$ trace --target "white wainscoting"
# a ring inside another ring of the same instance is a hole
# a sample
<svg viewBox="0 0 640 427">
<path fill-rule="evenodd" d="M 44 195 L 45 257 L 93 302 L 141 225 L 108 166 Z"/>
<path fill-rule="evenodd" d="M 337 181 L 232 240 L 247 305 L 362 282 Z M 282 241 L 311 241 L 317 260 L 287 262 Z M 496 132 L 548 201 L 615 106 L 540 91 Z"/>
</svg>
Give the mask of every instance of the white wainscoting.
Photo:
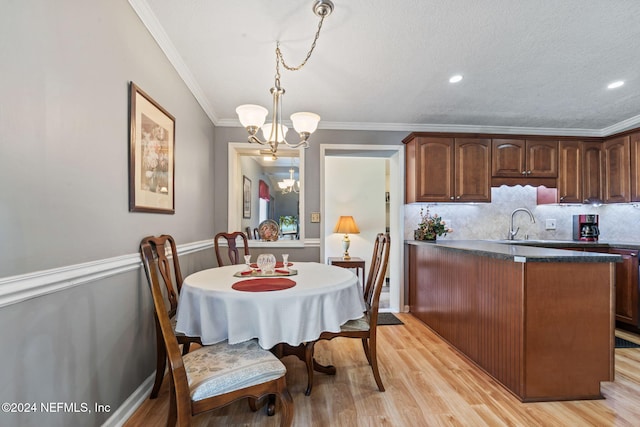
<svg viewBox="0 0 640 427">
<path fill-rule="evenodd" d="M 0 307 L 18 303 L 23 301 L 103 279 L 141 268 L 141 261 L 139 253 L 135 253 L 106 259 L 14 276 L 0 279 Z M 185 255 L 213 247 L 213 240 L 208 240 L 178 245 L 177 247 L 179 255 Z"/>
</svg>

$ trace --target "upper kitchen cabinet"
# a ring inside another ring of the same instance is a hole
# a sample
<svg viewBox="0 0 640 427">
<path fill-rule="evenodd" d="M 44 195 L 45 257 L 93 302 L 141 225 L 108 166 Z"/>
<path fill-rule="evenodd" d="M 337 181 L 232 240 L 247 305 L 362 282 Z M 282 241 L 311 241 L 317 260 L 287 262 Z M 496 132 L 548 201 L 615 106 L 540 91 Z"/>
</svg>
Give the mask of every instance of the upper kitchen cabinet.
<svg viewBox="0 0 640 427">
<path fill-rule="evenodd" d="M 490 202 L 490 171 L 491 145 L 489 139 L 424 136 L 417 134 L 411 134 L 403 141 L 406 145 L 406 203 L 421 202 Z"/>
<path fill-rule="evenodd" d="M 603 177 L 602 144 L 598 142 L 566 141 L 560 141 L 558 153 L 559 165 L 557 184 L 557 203 L 587 203 L 591 200 L 603 200 L 603 187 L 602 183 Z"/>
<path fill-rule="evenodd" d="M 502 178 L 556 178 L 558 175 L 558 140 L 534 140 L 512 139 L 492 139 L 492 176 Z"/>
<path fill-rule="evenodd" d="M 581 151 L 581 143 L 578 141 L 560 141 L 559 146 L 559 170 L 557 184 L 558 203 L 582 203 L 582 193 L 583 169 Z"/>
<path fill-rule="evenodd" d="M 587 203 L 596 200 L 600 201 L 604 200 L 604 159 L 603 146 L 601 142 L 581 142 L 582 174 L 582 194 L 583 202 Z"/>
<path fill-rule="evenodd" d="M 631 201 L 631 196 L 630 157 L 630 137 L 627 135 L 606 140 L 603 144 L 602 148 L 604 156 L 604 203 L 622 203 Z"/>
<path fill-rule="evenodd" d="M 631 173 L 631 202 L 640 202 L 640 132 L 637 132 L 630 135 L 630 151 L 631 157 L 630 161 Z"/>
</svg>

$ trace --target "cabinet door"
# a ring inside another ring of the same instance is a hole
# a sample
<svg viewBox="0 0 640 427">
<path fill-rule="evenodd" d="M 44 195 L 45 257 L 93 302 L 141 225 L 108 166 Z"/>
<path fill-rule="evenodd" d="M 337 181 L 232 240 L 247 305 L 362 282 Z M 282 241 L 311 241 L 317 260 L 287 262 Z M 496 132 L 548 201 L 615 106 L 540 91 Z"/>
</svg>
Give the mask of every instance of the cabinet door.
<svg viewBox="0 0 640 427">
<path fill-rule="evenodd" d="M 587 202 L 590 200 L 604 200 L 603 192 L 604 186 L 603 182 L 604 172 L 604 157 L 602 149 L 602 143 L 598 142 L 582 142 L 582 165 L 583 169 L 582 180 L 582 190 L 583 202 Z"/>
<path fill-rule="evenodd" d="M 628 136 L 624 136 L 605 141 L 603 145 L 604 154 L 605 174 L 604 199 L 605 203 L 611 203 L 630 202 L 630 145 Z"/>
<path fill-rule="evenodd" d="M 492 139 L 492 177 L 521 177 L 526 174 L 525 169 L 525 141 L 514 139 Z"/>
<path fill-rule="evenodd" d="M 526 175 L 533 177 L 541 177 L 554 178 L 558 176 L 558 141 L 552 140 L 554 141 L 526 141 Z"/>
<path fill-rule="evenodd" d="M 421 202 L 448 202 L 454 200 L 454 138 L 421 137 L 417 138 L 416 153 L 416 172 L 417 176 L 416 195 L 417 193 L 416 201 Z"/>
<path fill-rule="evenodd" d="M 561 141 L 559 144 L 559 168 L 557 184 L 558 188 L 558 201 L 561 203 L 582 203 L 582 165 L 580 151 L 580 141 Z"/>
<path fill-rule="evenodd" d="M 630 170 L 631 178 L 631 201 L 636 202 L 640 201 L 640 132 L 630 134 L 630 149 L 631 157 L 630 161 L 631 171 Z"/>
<path fill-rule="evenodd" d="M 622 256 L 624 262 L 616 263 L 616 269 L 615 279 L 616 281 L 615 290 L 616 308 L 615 306 L 616 320 L 638 327 L 639 313 L 638 284 L 638 250 L 611 248 L 610 253 L 618 254 Z"/>
<path fill-rule="evenodd" d="M 491 142 L 489 139 L 467 138 L 455 138 L 455 201 L 466 202 L 491 202 L 491 174 L 489 168 L 491 160 Z"/>
</svg>

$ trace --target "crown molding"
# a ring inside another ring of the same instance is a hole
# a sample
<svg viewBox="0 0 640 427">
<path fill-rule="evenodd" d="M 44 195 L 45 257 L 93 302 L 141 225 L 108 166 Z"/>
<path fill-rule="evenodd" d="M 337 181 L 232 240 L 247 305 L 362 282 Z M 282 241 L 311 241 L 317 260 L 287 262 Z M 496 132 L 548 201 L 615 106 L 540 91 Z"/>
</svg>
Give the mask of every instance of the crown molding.
<svg viewBox="0 0 640 427">
<path fill-rule="evenodd" d="M 149 6 L 146 0 L 128 0 L 130 4 L 142 22 L 168 59 L 211 121 L 216 127 L 219 121 L 215 113 L 204 92 L 187 66 Z"/>
<path fill-rule="evenodd" d="M 637 115 L 608 127 L 601 129 L 602 135 L 600 136 L 607 136 L 621 132 L 638 127 L 640 127 L 640 115 Z"/>
</svg>

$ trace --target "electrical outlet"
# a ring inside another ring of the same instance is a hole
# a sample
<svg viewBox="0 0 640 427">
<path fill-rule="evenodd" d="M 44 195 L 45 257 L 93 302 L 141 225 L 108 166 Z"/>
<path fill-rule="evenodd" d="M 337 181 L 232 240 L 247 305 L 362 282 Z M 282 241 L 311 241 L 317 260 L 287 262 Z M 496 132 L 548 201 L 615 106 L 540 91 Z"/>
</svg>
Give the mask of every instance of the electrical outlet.
<svg viewBox="0 0 640 427">
<path fill-rule="evenodd" d="M 318 212 L 312 212 L 311 215 L 311 223 L 319 223 L 320 221 L 320 213 Z"/>
<path fill-rule="evenodd" d="M 554 219 L 546 219 L 546 230 L 556 230 L 556 220 Z"/>
</svg>

